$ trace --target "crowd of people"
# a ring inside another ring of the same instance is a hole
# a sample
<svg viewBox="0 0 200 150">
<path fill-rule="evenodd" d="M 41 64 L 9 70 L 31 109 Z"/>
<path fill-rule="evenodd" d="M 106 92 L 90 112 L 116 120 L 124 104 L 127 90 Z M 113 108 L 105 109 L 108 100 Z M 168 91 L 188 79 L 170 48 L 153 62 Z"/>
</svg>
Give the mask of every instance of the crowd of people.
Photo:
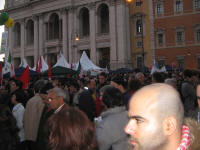
<svg viewBox="0 0 200 150">
<path fill-rule="evenodd" d="M 52 80 L 44 79 L 35 79 L 30 82 L 28 89 L 22 89 L 22 82 L 13 78 L 4 80 L 0 90 L 0 149 L 3 150 L 98 150 L 127 150 L 131 149 L 138 150 L 200 150 L 200 144 L 199 140 L 200 134 L 200 72 L 193 70 L 185 70 L 182 72 L 176 72 L 164 73 L 156 72 L 152 74 L 145 74 L 136 69 L 131 73 L 107 74 L 103 72 L 96 76 L 85 76 L 81 78 L 77 76 L 62 78 L 56 77 Z"/>
</svg>

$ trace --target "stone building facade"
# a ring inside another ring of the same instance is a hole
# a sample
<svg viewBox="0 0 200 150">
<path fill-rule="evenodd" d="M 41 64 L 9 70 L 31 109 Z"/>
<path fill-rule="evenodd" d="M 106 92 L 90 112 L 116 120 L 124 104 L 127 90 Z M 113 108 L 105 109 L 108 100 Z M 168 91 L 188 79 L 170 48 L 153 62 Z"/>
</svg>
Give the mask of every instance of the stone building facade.
<svg viewBox="0 0 200 150">
<path fill-rule="evenodd" d="M 8 12 L 9 16 L 14 19 L 14 25 L 12 28 L 8 28 L 8 47 L 11 51 L 12 55 L 12 60 L 14 63 L 15 67 L 19 65 L 21 59 L 25 58 L 30 66 L 34 66 L 38 60 L 39 56 L 43 55 L 47 63 L 50 61 L 52 65 L 56 63 L 57 59 L 57 55 L 61 50 L 69 63 L 76 63 L 79 59 L 83 51 L 87 53 L 92 62 L 103 67 L 110 66 L 111 70 L 122 67 L 132 67 L 130 59 L 130 48 L 129 15 L 129 10 L 127 5 L 124 0 L 6 0 L 4 11 Z"/>
</svg>

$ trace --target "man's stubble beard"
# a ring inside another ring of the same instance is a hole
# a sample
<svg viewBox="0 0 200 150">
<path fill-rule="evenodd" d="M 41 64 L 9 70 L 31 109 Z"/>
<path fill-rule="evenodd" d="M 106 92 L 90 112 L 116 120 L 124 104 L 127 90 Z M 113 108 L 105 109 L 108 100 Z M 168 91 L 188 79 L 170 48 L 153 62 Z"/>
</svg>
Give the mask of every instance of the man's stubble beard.
<svg viewBox="0 0 200 150">
<path fill-rule="evenodd" d="M 136 143 L 135 146 L 129 143 L 129 150 L 162 150 L 165 146 L 167 143 L 167 137 L 165 137 L 161 129 L 159 129 L 152 137 L 152 135 L 148 138 L 144 139 L 147 141 L 142 141 L 142 142 L 138 140 L 139 139 L 133 137 L 129 139 L 133 139 Z"/>
</svg>

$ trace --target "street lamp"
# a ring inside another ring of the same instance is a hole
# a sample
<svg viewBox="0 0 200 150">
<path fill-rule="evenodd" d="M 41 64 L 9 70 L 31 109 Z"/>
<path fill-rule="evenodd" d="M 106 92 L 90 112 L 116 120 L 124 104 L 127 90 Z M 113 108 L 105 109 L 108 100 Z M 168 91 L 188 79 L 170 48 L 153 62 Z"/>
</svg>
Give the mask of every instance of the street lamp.
<svg viewBox="0 0 200 150">
<path fill-rule="evenodd" d="M 75 39 L 75 41 L 79 41 L 80 40 L 78 34 L 76 34 Z"/>
<path fill-rule="evenodd" d="M 127 2 L 128 4 L 133 2 L 133 0 L 125 0 L 126 4 Z"/>
</svg>

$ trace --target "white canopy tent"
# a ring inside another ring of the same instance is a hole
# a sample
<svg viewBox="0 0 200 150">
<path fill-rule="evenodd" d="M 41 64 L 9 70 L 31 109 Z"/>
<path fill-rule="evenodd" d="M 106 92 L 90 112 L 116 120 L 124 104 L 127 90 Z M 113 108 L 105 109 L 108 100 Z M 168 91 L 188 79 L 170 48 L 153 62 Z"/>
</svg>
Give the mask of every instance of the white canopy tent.
<svg viewBox="0 0 200 150">
<path fill-rule="evenodd" d="M 38 65 L 39 68 L 40 64 L 40 60 L 41 62 L 41 67 L 40 72 L 44 72 L 44 71 L 48 70 L 49 67 L 48 66 L 43 57 L 44 56 L 40 56 L 40 58 L 38 62 L 37 61 Z M 36 71 L 36 65 L 32 70 Z"/>
<path fill-rule="evenodd" d="M 53 68 L 57 66 L 65 67 L 66 68 L 70 68 L 70 64 L 68 63 L 63 55 L 63 54 L 60 53 L 60 57 L 58 58 L 57 62 L 53 67 Z"/>
<path fill-rule="evenodd" d="M 25 58 L 21 59 L 21 62 L 19 66 L 20 67 L 27 68 L 25 67 L 29 66 L 29 69 L 35 71 L 33 67 L 32 69 L 28 64 Z"/>
<path fill-rule="evenodd" d="M 81 66 L 84 71 L 102 71 L 102 68 L 99 67 L 94 64 L 93 63 L 88 57 L 85 51 L 84 51 L 80 59 Z"/>
</svg>

